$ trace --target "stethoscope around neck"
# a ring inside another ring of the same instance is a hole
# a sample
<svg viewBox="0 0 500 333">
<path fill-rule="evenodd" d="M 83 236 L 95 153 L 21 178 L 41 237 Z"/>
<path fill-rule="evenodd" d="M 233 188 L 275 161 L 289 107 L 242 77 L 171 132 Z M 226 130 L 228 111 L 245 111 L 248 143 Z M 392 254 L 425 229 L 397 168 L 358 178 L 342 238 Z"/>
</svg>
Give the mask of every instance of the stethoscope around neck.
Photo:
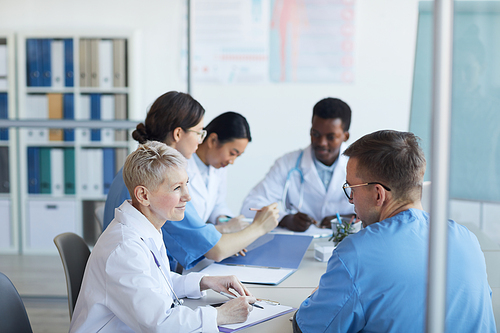
<svg viewBox="0 0 500 333">
<path fill-rule="evenodd" d="M 280 204 L 281 202 L 281 209 L 288 214 L 296 213 L 300 210 L 303 202 L 303 188 L 304 178 L 302 170 L 301 171 L 300 166 L 304 151 L 301 151 L 296 162 L 295 166 L 288 172 L 283 190 L 281 199 Z M 298 173 L 300 177 L 299 201 L 298 205 L 296 207 L 287 200 L 290 183 L 292 177 L 294 173 Z"/>
<path fill-rule="evenodd" d="M 168 279 L 163 270 L 156 256 L 152 250 L 150 248 L 150 251 L 157 266 L 162 275 L 166 282 L 169 288 L 172 293 L 173 297 L 173 307 L 179 306 L 183 304 L 183 300 L 179 299 L 176 294 Z M 142 237 L 141 240 L 146 243 Z"/>
</svg>

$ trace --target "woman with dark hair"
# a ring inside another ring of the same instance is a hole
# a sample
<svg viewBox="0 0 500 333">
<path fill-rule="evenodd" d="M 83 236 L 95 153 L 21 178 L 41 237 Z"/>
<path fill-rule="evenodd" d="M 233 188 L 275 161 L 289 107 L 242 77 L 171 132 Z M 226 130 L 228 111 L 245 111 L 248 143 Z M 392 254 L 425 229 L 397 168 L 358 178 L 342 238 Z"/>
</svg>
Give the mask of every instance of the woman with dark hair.
<svg viewBox="0 0 500 333">
<path fill-rule="evenodd" d="M 203 119 L 205 111 L 203 107 L 193 98 L 190 95 L 174 91 L 170 91 L 157 98 L 151 107 L 144 122 L 137 125 L 136 130 L 132 133 L 132 137 L 141 144 L 143 144 L 148 141 L 156 141 L 163 142 L 179 151 L 185 158 L 189 159 L 196 150 L 200 141 L 204 139 L 206 133 L 203 129 Z M 123 181 L 122 170 L 120 170 L 115 177 L 108 193 L 105 208 L 103 222 L 103 231 L 114 218 L 115 209 L 121 205 L 123 201 L 131 198 Z"/>
<path fill-rule="evenodd" d="M 234 163 L 235 159 L 243 153 L 251 139 L 249 124 L 243 116 L 235 112 L 225 112 L 212 120 L 205 128 L 207 136 L 196 152 L 188 162 L 188 174 L 190 178 L 189 187 L 192 202 L 202 220 L 215 224 L 217 229 L 222 233 L 235 232 L 248 226 L 248 222 L 243 222 L 243 215 L 232 219 L 225 223 L 221 223 L 221 218 L 226 218 L 233 215 L 226 203 L 226 166 Z"/>
<path fill-rule="evenodd" d="M 162 233 L 165 245 L 170 258 L 178 261 L 184 268 L 189 269 L 205 257 L 217 261 L 238 253 L 259 237 L 276 227 L 278 212 L 276 203 L 262 208 L 250 226 L 240 231 L 228 234 L 221 234 L 213 225 L 205 223 L 198 214 L 192 203 L 187 202 L 184 219 L 180 221 L 167 221 L 162 228 Z M 151 107 L 144 123 L 139 124 L 132 134 L 133 138 L 141 143 L 148 141 L 158 141 L 163 142 L 179 151 L 188 161 L 206 136 L 206 132 L 203 128 L 203 117 L 205 111 L 201 105 L 189 95 L 179 92 L 171 91 L 157 98 Z M 120 170 L 113 181 L 107 197 L 103 225 L 104 230 L 114 218 L 114 210 L 122 204 L 124 200 L 131 199 L 123 180 L 122 170 Z M 172 261 L 171 268 L 175 270 L 176 266 Z"/>
</svg>

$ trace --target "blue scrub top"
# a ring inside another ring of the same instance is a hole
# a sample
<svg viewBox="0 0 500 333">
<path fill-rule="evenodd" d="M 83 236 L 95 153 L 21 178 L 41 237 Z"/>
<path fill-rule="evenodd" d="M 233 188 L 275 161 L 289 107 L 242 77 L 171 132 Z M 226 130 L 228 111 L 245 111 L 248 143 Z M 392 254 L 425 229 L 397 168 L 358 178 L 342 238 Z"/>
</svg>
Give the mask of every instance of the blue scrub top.
<svg viewBox="0 0 500 333">
<path fill-rule="evenodd" d="M 212 224 L 207 224 L 201 220 L 192 203 L 187 202 L 184 219 L 180 221 L 166 221 L 162 228 L 163 239 L 169 256 L 171 270 L 175 270 L 177 260 L 185 269 L 189 269 L 193 267 L 204 258 L 204 254 L 210 250 L 219 240 L 221 235 Z M 125 200 L 130 199 L 130 195 L 123 181 L 122 167 L 115 177 L 111 185 L 107 198 L 105 206 L 103 222 L 103 231 L 110 224 L 114 217 L 114 212 Z"/>
<path fill-rule="evenodd" d="M 388 219 L 371 225 L 357 233 L 345 238 L 334 251 L 328 263 L 327 270 L 320 280 L 319 289 L 302 303 L 295 318 L 301 332 L 424 332 L 426 301 L 429 220 L 427 213 L 416 209 L 410 209 Z M 446 323 L 446 332 L 496 332 L 495 322 L 492 308 L 491 291 L 488 284 L 484 257 L 476 237 L 466 228 L 452 221 L 448 221 L 448 249 Z"/>
</svg>

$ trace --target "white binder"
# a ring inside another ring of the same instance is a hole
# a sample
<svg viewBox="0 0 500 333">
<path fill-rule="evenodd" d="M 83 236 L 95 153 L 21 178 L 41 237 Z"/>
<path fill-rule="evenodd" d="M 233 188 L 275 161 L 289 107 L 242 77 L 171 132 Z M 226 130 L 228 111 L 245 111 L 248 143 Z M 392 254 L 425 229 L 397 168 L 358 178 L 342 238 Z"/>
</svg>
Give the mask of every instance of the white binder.
<svg viewBox="0 0 500 333">
<path fill-rule="evenodd" d="M 48 100 L 47 95 L 43 94 L 27 94 L 26 97 L 26 108 L 25 119 L 34 120 L 48 120 Z M 48 142 L 49 130 L 46 128 L 21 128 L 20 131 L 21 135 L 26 143 L 39 143 Z"/>
<path fill-rule="evenodd" d="M 8 57 L 7 49 L 7 45 L 5 44 L 0 44 L 0 77 L 7 77 L 8 73 L 8 61 L 7 55 Z"/>
<path fill-rule="evenodd" d="M 104 93 L 101 97 L 101 120 L 113 120 L 115 112 L 115 95 L 104 95 Z M 113 143 L 115 138 L 115 134 L 113 129 L 109 128 L 103 128 L 101 132 L 101 143 Z"/>
<path fill-rule="evenodd" d="M 64 57 L 65 56 L 64 51 L 64 44 L 63 40 L 51 40 L 51 70 L 52 74 L 51 83 L 53 88 L 60 88 L 64 87 L 65 78 Z"/>
<path fill-rule="evenodd" d="M 81 196 L 85 198 L 89 196 L 90 190 L 90 173 L 89 166 L 91 162 L 92 157 L 89 149 L 82 149 L 80 153 L 80 160 L 79 162 L 80 168 L 78 168 L 80 179 L 79 186 L 79 191 Z"/>
<path fill-rule="evenodd" d="M 102 149 L 90 149 L 91 159 L 89 159 L 90 162 L 89 169 L 91 173 L 89 179 L 90 177 L 90 191 L 89 195 L 92 197 L 97 197 L 102 196 L 104 192 L 103 189 L 103 153 Z"/>
<path fill-rule="evenodd" d="M 107 88 L 112 88 L 113 84 L 113 41 L 104 39 L 99 41 L 99 46 L 98 50 L 99 54 L 99 84 L 100 88 L 109 89 Z"/>
<path fill-rule="evenodd" d="M 80 106 L 79 111 L 75 118 L 81 120 L 90 120 L 91 106 L 90 95 L 81 95 L 79 101 L 80 99 Z M 75 131 L 76 136 L 76 140 L 82 143 L 90 143 L 90 128 L 80 128 Z"/>
<path fill-rule="evenodd" d="M 56 197 L 60 197 L 64 196 L 64 153 L 63 149 L 57 148 L 53 148 L 50 150 L 51 166 L 51 191 L 52 195 Z"/>
</svg>

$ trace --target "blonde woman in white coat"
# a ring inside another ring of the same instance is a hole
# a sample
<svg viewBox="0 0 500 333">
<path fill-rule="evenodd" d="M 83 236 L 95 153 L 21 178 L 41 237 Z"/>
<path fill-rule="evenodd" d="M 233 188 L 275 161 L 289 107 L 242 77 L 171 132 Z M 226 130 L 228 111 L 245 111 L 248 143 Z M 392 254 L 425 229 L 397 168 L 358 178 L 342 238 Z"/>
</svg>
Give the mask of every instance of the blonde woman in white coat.
<svg viewBox="0 0 500 333">
<path fill-rule="evenodd" d="M 235 112 L 225 112 L 213 119 L 205 128 L 207 135 L 203 143 L 199 145 L 198 150 L 188 162 L 189 188 L 193 204 L 201 219 L 207 222 L 215 224 L 216 228 L 222 233 L 229 233 L 238 231 L 248 226 L 248 222 L 244 222 L 242 215 L 231 219 L 227 222 L 220 222 L 234 215 L 226 204 L 226 167 L 234 162 L 245 150 L 251 139 L 249 124 L 243 116 Z"/>
</svg>

